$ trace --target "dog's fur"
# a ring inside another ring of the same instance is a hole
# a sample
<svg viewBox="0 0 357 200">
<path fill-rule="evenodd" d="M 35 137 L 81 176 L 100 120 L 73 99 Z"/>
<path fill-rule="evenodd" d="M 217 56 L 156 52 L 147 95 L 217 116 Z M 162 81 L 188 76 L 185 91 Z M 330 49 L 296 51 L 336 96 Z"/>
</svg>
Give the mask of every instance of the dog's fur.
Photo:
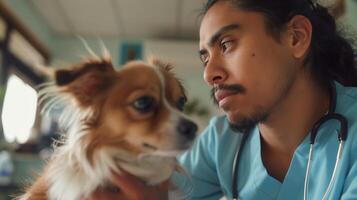
<svg viewBox="0 0 357 200">
<path fill-rule="evenodd" d="M 76 200 L 88 198 L 93 191 L 100 187 L 107 187 L 113 172 L 120 173 L 121 168 L 140 178 L 150 185 L 158 184 L 169 179 L 177 165 L 175 157 L 177 153 L 187 149 L 192 144 L 197 127 L 178 108 L 181 102 L 186 99 L 182 85 L 174 76 L 169 66 L 157 60 L 153 59 L 148 63 L 137 61 L 132 61 L 119 70 L 115 71 L 109 58 L 103 58 L 84 61 L 68 69 L 62 69 L 55 71 L 55 83 L 46 85 L 39 94 L 47 101 L 46 109 L 50 109 L 55 105 L 63 102 L 66 106 L 63 111 L 62 122 L 68 126 L 68 132 L 64 140 L 60 142 L 40 177 L 26 191 L 20 200 Z M 150 97 L 148 101 L 153 101 L 153 107 L 148 110 L 139 110 L 135 107 L 148 100 L 142 97 Z M 179 125 L 184 128 L 180 133 Z"/>
</svg>

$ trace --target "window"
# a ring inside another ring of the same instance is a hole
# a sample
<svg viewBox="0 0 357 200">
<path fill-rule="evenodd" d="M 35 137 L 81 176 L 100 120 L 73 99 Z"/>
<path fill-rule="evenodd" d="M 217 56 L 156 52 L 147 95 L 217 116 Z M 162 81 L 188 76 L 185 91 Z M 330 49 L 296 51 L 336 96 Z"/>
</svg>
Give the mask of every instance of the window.
<svg viewBox="0 0 357 200">
<path fill-rule="evenodd" d="M 26 38 L 21 35 L 18 31 L 12 31 L 10 38 L 9 45 L 10 52 L 14 54 L 16 57 L 24 62 L 30 67 L 34 65 L 39 64 L 44 65 L 45 61 L 44 57 L 30 44 Z"/>
<path fill-rule="evenodd" d="M 30 140 L 36 144 L 36 138 L 42 134 L 40 128 L 41 118 L 38 114 L 37 109 L 37 95 L 35 90 L 31 87 L 40 84 L 44 82 L 47 69 L 41 67 L 50 60 L 48 50 L 21 22 L 0 0 L 0 53 L 2 53 L 2 61 L 0 64 L 0 112 L 0 140 L 4 139 L 8 142 L 13 142 L 24 143 Z"/>
<path fill-rule="evenodd" d="M 6 24 L 4 20 L 0 17 L 0 41 L 3 41 L 5 39 L 6 29 Z"/>
<path fill-rule="evenodd" d="M 5 139 L 9 142 L 13 142 L 24 143 L 30 138 L 32 130 L 35 120 L 36 116 L 37 104 L 37 93 L 32 87 L 27 84 L 16 75 L 11 75 L 8 80 L 4 101 L 1 119 L 2 119 L 2 122 Z"/>
</svg>

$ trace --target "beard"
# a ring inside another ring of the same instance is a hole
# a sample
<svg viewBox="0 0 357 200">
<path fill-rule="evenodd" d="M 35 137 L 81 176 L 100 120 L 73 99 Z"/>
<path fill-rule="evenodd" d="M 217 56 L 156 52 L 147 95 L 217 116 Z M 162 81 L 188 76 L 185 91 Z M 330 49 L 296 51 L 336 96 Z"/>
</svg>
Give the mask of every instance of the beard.
<svg viewBox="0 0 357 200">
<path fill-rule="evenodd" d="M 285 79 L 285 84 L 282 85 L 280 92 L 276 100 L 271 106 L 267 107 L 257 106 L 254 111 L 250 116 L 247 115 L 238 117 L 238 119 L 233 122 L 229 122 L 230 127 L 234 132 L 247 133 L 249 132 L 260 123 L 264 123 L 268 120 L 269 116 L 279 105 L 285 98 L 289 93 L 290 89 L 291 89 L 295 79 L 296 78 L 292 76 Z M 215 92 L 218 90 L 228 90 L 233 92 L 236 94 L 246 94 L 247 90 L 244 86 L 237 84 L 231 85 L 220 85 L 216 87 L 211 89 L 211 97 L 214 104 L 218 106 L 218 102 L 215 97 Z"/>
<path fill-rule="evenodd" d="M 257 123 L 262 123 L 266 121 L 268 119 L 269 113 L 270 112 L 265 111 L 261 108 L 259 108 L 255 113 L 253 116 L 245 116 L 241 117 L 237 120 L 234 122 L 229 122 L 230 128 L 235 132 L 244 133 L 242 134 L 248 133 L 255 127 L 259 124 Z"/>
<path fill-rule="evenodd" d="M 242 117 L 235 122 L 229 122 L 230 127 L 233 131 L 243 133 L 249 132 L 252 129 L 260 122 L 262 122 L 266 120 L 268 116 L 268 112 L 264 112 L 262 108 L 258 108 L 253 116 L 247 117 Z M 215 87 L 211 89 L 211 98 L 214 104 L 214 105 L 218 106 L 218 102 L 216 98 L 215 97 L 215 92 L 218 90 L 227 90 L 235 93 L 236 94 L 245 94 L 247 89 L 243 86 L 239 84 L 225 85 L 222 84 Z"/>
</svg>

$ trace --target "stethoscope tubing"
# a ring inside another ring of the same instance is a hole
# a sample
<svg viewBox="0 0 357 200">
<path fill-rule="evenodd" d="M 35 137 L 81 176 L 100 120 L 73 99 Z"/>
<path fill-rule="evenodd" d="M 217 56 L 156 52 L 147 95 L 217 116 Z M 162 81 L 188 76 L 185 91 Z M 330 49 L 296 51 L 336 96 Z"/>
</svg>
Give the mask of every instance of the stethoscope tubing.
<svg viewBox="0 0 357 200">
<path fill-rule="evenodd" d="M 232 192 L 233 200 L 237 200 L 238 198 L 238 189 L 234 189 L 238 187 L 237 175 L 238 173 L 238 163 L 241 156 L 243 149 L 244 144 L 245 146 L 246 141 L 249 136 L 249 133 L 247 132 L 245 133 L 243 133 L 242 139 L 238 149 L 236 152 L 233 163 L 232 181 Z"/>
<path fill-rule="evenodd" d="M 342 141 L 339 141 L 339 145 L 337 154 L 335 164 L 332 175 L 329 182 L 328 186 L 323 196 L 322 200 L 325 200 L 330 192 L 334 183 L 337 172 L 338 167 L 341 159 L 344 146 L 344 141 L 340 140 Z M 304 190 L 304 200 L 308 200 L 309 176 L 310 175 L 311 163 L 313 159 L 313 145 L 315 144 L 310 144 L 309 156 L 307 166 L 306 175 L 305 173 Z"/>
<path fill-rule="evenodd" d="M 304 183 L 304 200 L 308 200 L 309 177 L 310 173 L 311 163 L 313 159 L 313 152 L 314 146 L 318 132 L 319 129 L 326 121 L 331 120 L 337 120 L 340 124 L 340 130 L 338 133 L 338 140 L 339 144 L 334 168 L 327 188 L 323 196 L 322 200 L 325 200 L 330 192 L 332 188 L 340 161 L 343 150 L 344 144 L 347 138 L 347 119 L 340 114 L 336 113 L 333 113 L 333 110 L 329 110 L 328 114 L 326 115 L 316 122 L 310 134 L 310 147 L 308 161 L 307 166 Z M 335 97 L 332 98 L 332 103 L 335 103 Z"/>
<path fill-rule="evenodd" d="M 336 161 L 333 172 L 331 179 L 331 180 L 323 197 L 323 200 L 324 200 L 328 197 L 327 196 L 330 192 L 332 188 L 332 186 L 334 183 L 334 182 L 337 172 L 338 167 L 342 156 L 341 157 L 344 147 L 344 141 L 340 141 L 339 144 L 338 152 L 337 154 Z"/>
</svg>

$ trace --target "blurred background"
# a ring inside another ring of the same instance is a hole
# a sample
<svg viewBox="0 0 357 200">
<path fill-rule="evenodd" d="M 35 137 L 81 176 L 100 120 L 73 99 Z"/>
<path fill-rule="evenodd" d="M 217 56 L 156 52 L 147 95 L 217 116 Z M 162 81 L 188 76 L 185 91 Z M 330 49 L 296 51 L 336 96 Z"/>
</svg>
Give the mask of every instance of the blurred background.
<svg viewBox="0 0 357 200">
<path fill-rule="evenodd" d="M 212 104 L 209 95 L 209 89 L 204 83 L 202 77 L 202 67 L 198 57 L 198 29 L 200 20 L 199 15 L 205 0 L 32 0 L 0 0 L 0 177 L 0 200 L 10 199 L 11 194 L 19 192 L 22 186 L 31 179 L 35 173 L 41 170 L 44 161 L 51 153 L 51 144 L 53 140 L 60 137 L 61 130 L 57 123 L 62 108 L 56 108 L 46 114 L 41 114 L 42 105 L 38 105 L 38 85 L 47 81 L 46 73 L 50 67 L 65 67 L 79 61 L 88 54 L 78 36 L 82 37 L 96 53 L 101 54 L 100 40 L 104 43 L 112 55 L 114 65 L 118 69 L 129 60 L 138 59 L 144 59 L 151 55 L 155 55 L 162 59 L 174 64 L 176 73 L 183 81 L 188 93 L 189 101 L 185 111 L 199 122 L 201 129 L 205 126 L 212 115 L 220 113 Z M 346 27 L 352 36 L 357 29 L 357 0 L 326 0 L 321 3 L 331 7 L 331 12 L 337 17 L 340 27 Z"/>
</svg>

